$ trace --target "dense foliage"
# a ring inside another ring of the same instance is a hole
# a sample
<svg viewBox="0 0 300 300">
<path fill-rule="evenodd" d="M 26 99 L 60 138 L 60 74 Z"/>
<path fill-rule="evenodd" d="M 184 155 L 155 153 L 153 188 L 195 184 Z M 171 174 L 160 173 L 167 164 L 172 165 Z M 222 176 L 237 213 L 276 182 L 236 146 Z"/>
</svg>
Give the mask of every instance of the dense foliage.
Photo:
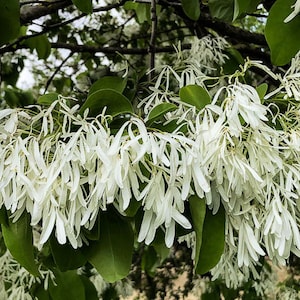
<svg viewBox="0 0 300 300">
<path fill-rule="evenodd" d="M 299 287 L 294 276 L 300 254 L 300 155 L 300 51 L 299 24 L 300 1 L 290 0 L 265 1 L 253 0 L 200 1 L 196 0 L 149 0 L 125 1 L 59 0 L 38 1 L 0 0 L 0 26 L 7 29 L 0 32 L 1 77 L 0 144 L 0 218 L 1 228 L 0 251 L 0 298 L 6 299 L 118 299 L 121 294 L 128 295 L 133 288 L 149 299 L 177 298 L 192 291 L 202 293 L 202 297 L 257 299 L 297 299 Z M 276 281 L 273 267 L 288 265 L 292 275 L 281 285 Z M 174 290 L 174 280 L 182 273 L 188 277 L 182 290 Z"/>
</svg>

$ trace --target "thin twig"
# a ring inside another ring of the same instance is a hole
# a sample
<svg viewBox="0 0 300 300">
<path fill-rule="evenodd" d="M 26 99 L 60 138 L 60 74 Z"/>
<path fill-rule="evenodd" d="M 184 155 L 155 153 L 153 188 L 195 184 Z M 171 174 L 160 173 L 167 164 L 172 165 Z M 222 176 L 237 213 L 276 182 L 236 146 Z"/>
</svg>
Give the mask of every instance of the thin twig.
<svg viewBox="0 0 300 300">
<path fill-rule="evenodd" d="M 156 0 L 151 0 L 151 34 L 149 47 L 150 61 L 149 81 L 151 81 L 151 80 L 153 76 L 153 72 L 155 67 L 155 63 L 156 43 L 156 37 L 157 23 L 156 4 Z"/>
<path fill-rule="evenodd" d="M 73 54 L 75 52 L 71 51 L 69 54 L 61 63 L 55 70 L 51 76 L 47 81 L 44 92 L 44 94 L 46 93 L 50 85 L 54 78 L 63 66 L 67 61 Z"/>
</svg>

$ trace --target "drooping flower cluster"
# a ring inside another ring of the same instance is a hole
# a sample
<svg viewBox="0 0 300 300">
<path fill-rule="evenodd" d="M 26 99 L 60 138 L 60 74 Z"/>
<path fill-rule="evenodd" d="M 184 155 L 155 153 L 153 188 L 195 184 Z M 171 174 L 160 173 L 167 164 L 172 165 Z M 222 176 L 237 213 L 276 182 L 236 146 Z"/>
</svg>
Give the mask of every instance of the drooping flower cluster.
<svg viewBox="0 0 300 300">
<path fill-rule="evenodd" d="M 67 106 L 67 99 L 61 98 L 48 107 L 33 106 L 26 109 L 7 109 L 0 111 L 0 204 L 12 213 L 15 222 L 25 210 L 30 213 L 32 226 L 38 226 L 41 233 L 39 242 L 42 246 L 54 231 L 59 244 L 69 241 L 74 248 L 80 247 L 86 240 L 81 228 L 92 229 L 99 212 L 106 210 L 108 205 L 113 205 L 124 215 L 133 200 L 139 201 L 144 213 L 138 237 L 139 242 L 151 243 L 159 227 L 164 229 L 166 246 L 171 247 L 174 241 L 176 223 L 189 230 L 192 226 L 185 213 L 185 205 L 191 195 L 195 194 L 200 198 L 205 198 L 206 204 L 216 213 L 221 205 L 226 211 L 225 250 L 220 262 L 213 271 L 214 277 L 223 276 L 227 280 L 238 282 L 251 272 L 255 275 L 260 256 L 268 255 L 274 262 L 284 264 L 291 252 L 300 255 L 299 209 L 300 173 L 300 140 L 299 103 L 291 104 L 283 114 L 272 107 L 263 105 L 257 90 L 249 85 L 240 83 L 234 76 L 217 81 L 212 89 L 206 87 L 205 82 L 208 78 L 202 68 L 196 73 L 198 67 L 192 55 L 188 60 L 183 60 L 183 68 L 164 67 L 151 93 L 141 104 L 145 113 L 144 118 L 131 116 L 114 132 L 110 127 L 110 116 L 102 114 L 95 118 L 79 115 L 79 105 Z M 179 89 L 187 84 L 198 84 L 212 95 L 212 102 L 200 110 L 182 102 L 178 94 Z M 172 121 L 177 121 L 177 128 L 171 131 L 146 127 L 149 111 L 157 105 L 166 102 L 177 104 L 177 109 L 165 115 L 165 127 Z M 293 81 L 292 93 L 297 101 L 295 93 L 299 87 L 298 81 Z M 295 70 L 290 69 L 287 79 L 292 79 Z M 190 65 L 189 75 L 183 71 Z M 274 78 L 282 78 L 274 73 Z M 286 90 L 290 81 L 286 80 Z M 228 84 L 220 86 L 225 80 Z"/>
</svg>

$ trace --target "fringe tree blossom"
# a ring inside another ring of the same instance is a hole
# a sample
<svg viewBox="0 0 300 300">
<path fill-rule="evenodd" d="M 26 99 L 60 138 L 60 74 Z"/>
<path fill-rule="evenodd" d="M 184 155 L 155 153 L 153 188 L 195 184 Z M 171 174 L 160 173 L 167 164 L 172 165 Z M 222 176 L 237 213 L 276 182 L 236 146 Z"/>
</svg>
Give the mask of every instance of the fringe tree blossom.
<svg viewBox="0 0 300 300">
<path fill-rule="evenodd" d="M 195 195 L 205 199 L 207 206 L 216 214 L 221 206 L 225 209 L 225 250 L 220 262 L 212 271 L 214 278 L 223 277 L 228 285 L 234 286 L 252 274 L 256 279 L 260 256 L 266 255 L 279 264 L 285 264 L 291 252 L 300 255 L 299 211 L 298 207 L 300 184 L 300 124 L 299 120 L 300 103 L 290 104 L 284 113 L 274 113 L 274 108 L 263 105 L 256 89 L 239 81 L 238 76 L 222 77 L 210 91 L 213 101 L 199 110 L 183 102 L 178 95 L 179 88 L 193 82 L 206 89 L 205 81 L 212 78 L 204 74 L 196 59 L 201 46 L 197 43 L 190 58 L 178 60 L 176 68 L 164 67 L 159 75 L 150 95 L 140 102 L 146 117 L 131 116 L 118 130 L 112 131 L 109 125 L 110 117 L 103 113 L 95 118 L 79 115 L 79 105 L 68 107 L 66 99 L 60 98 L 48 107 L 33 106 L 26 109 L 7 109 L 0 111 L 0 206 L 11 212 L 15 222 L 25 210 L 31 215 L 31 225 L 40 229 L 39 247 L 45 244 L 53 231 L 59 244 L 70 243 L 74 248 L 81 247 L 86 241 L 83 229 L 92 229 L 99 213 L 112 205 L 123 215 L 133 200 L 139 203 L 144 213 L 138 235 L 138 241 L 149 244 L 154 240 L 157 229 L 162 228 L 165 234 L 165 245 L 172 247 L 176 234 L 175 229 L 177 224 L 189 230 L 192 226 L 185 210 L 189 197 Z M 178 127 L 170 131 L 146 127 L 149 112 L 154 106 L 166 102 L 177 104 L 178 109 L 166 114 L 166 126 L 174 120 Z M 283 85 L 289 97 L 293 94 L 296 100 L 299 87 L 298 68 L 290 67 Z M 212 53 L 203 66 L 213 73 L 216 54 Z M 218 40 L 220 50 L 228 45 Z M 219 61 L 226 58 L 220 54 Z M 228 82 L 220 87 L 221 82 Z"/>
</svg>

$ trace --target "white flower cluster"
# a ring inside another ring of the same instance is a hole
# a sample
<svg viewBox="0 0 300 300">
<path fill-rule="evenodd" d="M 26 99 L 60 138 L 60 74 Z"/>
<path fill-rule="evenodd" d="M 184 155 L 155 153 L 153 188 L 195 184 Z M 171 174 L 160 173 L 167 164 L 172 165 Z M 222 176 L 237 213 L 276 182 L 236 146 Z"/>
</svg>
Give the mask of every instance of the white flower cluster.
<svg viewBox="0 0 300 300">
<path fill-rule="evenodd" d="M 132 116 L 114 133 L 109 126 L 109 116 L 101 115 L 96 118 L 83 117 L 78 114 L 79 106 L 70 108 L 62 97 L 45 110 L 38 106 L 33 106 L 26 110 L 8 109 L 0 111 L 0 205 L 11 211 L 15 221 L 26 210 L 31 214 L 31 225 L 41 225 L 40 246 L 46 242 L 54 230 L 59 243 L 63 244 L 69 241 L 74 248 L 80 247 L 85 239 L 81 228 L 91 229 L 99 212 L 107 209 L 107 205 L 114 205 L 123 215 L 133 199 L 140 201 L 144 214 L 138 238 L 139 242 L 151 243 L 159 226 L 165 230 L 165 243 L 169 248 L 173 245 L 176 223 L 187 229 L 192 227 L 185 214 L 185 203 L 192 194 L 204 199 L 215 214 L 222 204 L 226 212 L 226 243 L 224 255 L 213 271 L 214 276 L 239 281 L 239 276 L 249 275 L 249 271 L 255 273 L 260 256 L 268 255 L 274 262 L 284 264 L 291 252 L 300 255 L 299 209 L 300 173 L 300 104 L 291 105 L 285 113 L 278 113 L 263 105 L 255 88 L 231 79 L 228 85 L 220 88 L 214 94 L 212 102 L 199 111 L 183 104 L 175 93 L 168 94 L 173 78 L 180 88 L 187 80 L 169 67 L 158 79 L 166 85 L 156 84 L 152 94 L 143 103 L 146 113 L 155 105 L 166 101 L 178 104 L 179 109 L 167 115 L 168 121 L 178 119 L 178 128 L 171 133 L 147 128 L 143 119 Z M 185 132 L 181 131 L 184 122 Z"/>
<path fill-rule="evenodd" d="M 0 268 L 1 272 L 0 281 L 0 299 L 11 300 L 31 300 L 33 299 L 29 292 L 32 287 L 37 283 L 41 284 L 43 280 L 43 285 L 45 289 L 47 289 L 50 281 L 54 281 L 54 275 L 52 271 L 39 269 L 40 277 L 36 277 L 32 275 L 15 260 L 7 249 L 6 251 L 0 258 Z"/>
</svg>

